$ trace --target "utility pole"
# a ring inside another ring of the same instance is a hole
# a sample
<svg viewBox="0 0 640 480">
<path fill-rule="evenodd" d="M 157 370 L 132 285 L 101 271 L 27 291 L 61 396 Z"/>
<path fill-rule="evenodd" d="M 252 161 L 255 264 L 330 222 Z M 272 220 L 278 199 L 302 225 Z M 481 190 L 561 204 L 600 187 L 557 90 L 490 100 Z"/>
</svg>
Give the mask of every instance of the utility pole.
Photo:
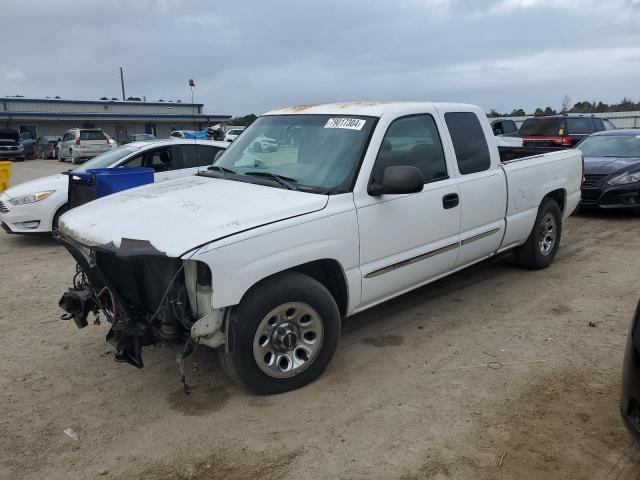
<svg viewBox="0 0 640 480">
<path fill-rule="evenodd" d="M 125 92 L 124 79 L 123 74 L 123 70 L 121 66 L 120 69 L 121 84 L 122 90 L 122 100 L 125 101 L 126 99 Z"/>
</svg>

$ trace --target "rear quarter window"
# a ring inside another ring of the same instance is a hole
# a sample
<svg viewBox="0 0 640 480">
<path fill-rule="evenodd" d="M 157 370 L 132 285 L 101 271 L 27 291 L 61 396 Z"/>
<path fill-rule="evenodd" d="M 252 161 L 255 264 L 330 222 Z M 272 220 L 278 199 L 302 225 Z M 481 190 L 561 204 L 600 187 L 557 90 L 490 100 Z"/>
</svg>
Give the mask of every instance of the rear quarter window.
<svg viewBox="0 0 640 480">
<path fill-rule="evenodd" d="M 477 116 L 471 112 L 450 112 L 445 114 L 445 119 L 453 144 L 459 170 L 462 175 L 488 170 L 491 165 L 491 160 L 489 150 L 484 131 Z"/>
<path fill-rule="evenodd" d="M 212 165 L 215 159 L 223 149 L 219 147 L 196 145 L 181 145 L 180 150 L 182 153 L 182 168 L 189 168 Z"/>
<path fill-rule="evenodd" d="M 593 126 L 592 122 L 590 118 L 567 118 L 566 121 L 567 134 L 571 135 L 588 134 L 593 131 Z"/>
</svg>

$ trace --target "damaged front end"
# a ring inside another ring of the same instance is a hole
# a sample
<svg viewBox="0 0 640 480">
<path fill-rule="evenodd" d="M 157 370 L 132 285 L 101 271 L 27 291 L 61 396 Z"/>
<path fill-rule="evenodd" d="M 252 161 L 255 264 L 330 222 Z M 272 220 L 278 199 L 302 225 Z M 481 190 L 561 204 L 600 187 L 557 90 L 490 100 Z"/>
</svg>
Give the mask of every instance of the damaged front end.
<svg viewBox="0 0 640 480">
<path fill-rule="evenodd" d="M 77 262 L 77 272 L 73 281 L 73 287 L 63 294 L 58 305 L 66 312 L 61 318 L 65 320 L 73 319 L 80 329 L 88 325 L 87 315 L 102 312 L 111 326 L 106 338 L 109 343 L 115 347 L 115 361 L 129 363 L 139 368 L 143 368 L 142 347 L 158 343 L 184 343 L 183 358 L 195 343 L 202 343 L 212 347 L 220 346 L 225 340 L 221 331 L 224 311 L 211 309 L 212 279 L 210 268 L 204 262 L 168 257 L 145 241 L 123 239 L 118 249 L 111 244 L 99 247 L 88 248 L 65 236 L 61 236 L 60 240 Z"/>
</svg>

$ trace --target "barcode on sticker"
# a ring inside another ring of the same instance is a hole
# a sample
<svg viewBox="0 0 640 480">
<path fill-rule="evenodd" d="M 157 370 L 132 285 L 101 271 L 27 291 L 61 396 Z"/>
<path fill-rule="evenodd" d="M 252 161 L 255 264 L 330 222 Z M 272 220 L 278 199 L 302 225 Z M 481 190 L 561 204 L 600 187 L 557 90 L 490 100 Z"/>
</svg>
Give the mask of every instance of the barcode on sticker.
<svg viewBox="0 0 640 480">
<path fill-rule="evenodd" d="M 366 120 L 354 118 L 330 118 L 327 122 L 324 128 L 337 128 L 344 129 L 361 130 L 365 124 Z"/>
</svg>

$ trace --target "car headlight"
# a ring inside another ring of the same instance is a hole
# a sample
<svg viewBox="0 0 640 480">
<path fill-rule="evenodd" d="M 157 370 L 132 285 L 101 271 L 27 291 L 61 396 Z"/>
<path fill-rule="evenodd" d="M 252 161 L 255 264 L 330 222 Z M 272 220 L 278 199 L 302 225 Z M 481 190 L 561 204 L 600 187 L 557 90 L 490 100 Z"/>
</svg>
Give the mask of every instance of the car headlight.
<svg viewBox="0 0 640 480">
<path fill-rule="evenodd" d="M 18 197 L 11 199 L 10 203 L 15 206 L 33 203 L 38 202 L 43 200 L 52 194 L 55 190 L 47 191 L 39 192 Z"/>
<path fill-rule="evenodd" d="M 607 182 L 609 185 L 614 186 L 630 184 L 640 182 L 640 172 L 634 172 L 632 173 L 626 172 L 613 178 Z"/>
</svg>

